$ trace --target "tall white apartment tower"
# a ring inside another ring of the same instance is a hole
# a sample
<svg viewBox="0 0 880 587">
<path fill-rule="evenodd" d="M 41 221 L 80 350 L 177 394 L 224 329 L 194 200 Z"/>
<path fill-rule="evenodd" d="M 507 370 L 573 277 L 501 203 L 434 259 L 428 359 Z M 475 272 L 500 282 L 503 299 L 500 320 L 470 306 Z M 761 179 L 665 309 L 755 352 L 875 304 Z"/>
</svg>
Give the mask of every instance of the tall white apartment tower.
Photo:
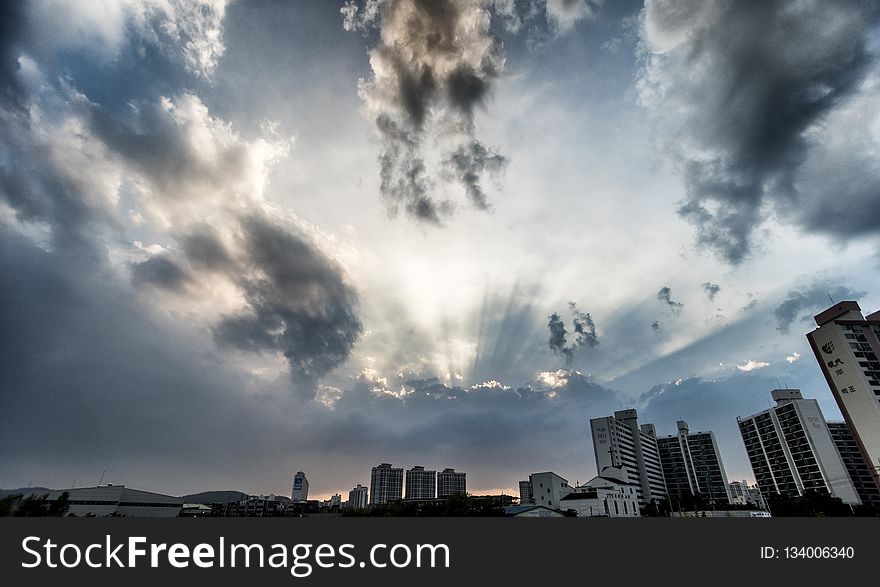
<svg viewBox="0 0 880 587">
<path fill-rule="evenodd" d="M 861 501 L 847 471 L 816 400 L 803 398 L 799 389 L 777 389 L 772 391 L 772 396 L 777 405 L 754 415 L 737 419 L 741 434 L 758 485 L 765 498 L 774 495 L 800 496 L 809 491 L 828 493 L 850 504 L 859 505 Z"/>
<path fill-rule="evenodd" d="M 653 424 L 638 425 L 637 411 L 633 409 L 615 411 L 613 416 L 591 419 L 590 424 L 598 475 L 608 467 L 623 468 L 627 476 L 626 481 L 636 484 L 640 506 L 644 506 L 653 499 L 658 501 L 666 496 L 667 492 L 658 448 L 656 431 Z"/>
<path fill-rule="evenodd" d="M 348 503 L 348 507 L 354 509 L 362 509 L 367 507 L 368 503 L 368 489 L 359 484 L 349 492 Z"/>
<path fill-rule="evenodd" d="M 859 305 L 856 301 L 843 301 L 815 316 L 817 328 L 806 335 L 832 393 L 873 476 L 875 485 L 880 489 L 880 357 L 880 310 L 864 318 Z"/>
<path fill-rule="evenodd" d="M 727 505 L 732 503 L 730 489 L 717 443 L 713 432 L 691 432 L 686 422 L 681 420 L 677 422 L 678 433 L 674 436 L 666 436 L 658 438 L 658 446 L 667 490 L 670 494 L 687 495 L 700 495 L 712 505 Z"/>
<path fill-rule="evenodd" d="M 308 500 L 309 484 L 304 472 L 298 471 L 293 478 L 291 496 L 291 500 L 295 502 L 304 501 Z"/>
</svg>

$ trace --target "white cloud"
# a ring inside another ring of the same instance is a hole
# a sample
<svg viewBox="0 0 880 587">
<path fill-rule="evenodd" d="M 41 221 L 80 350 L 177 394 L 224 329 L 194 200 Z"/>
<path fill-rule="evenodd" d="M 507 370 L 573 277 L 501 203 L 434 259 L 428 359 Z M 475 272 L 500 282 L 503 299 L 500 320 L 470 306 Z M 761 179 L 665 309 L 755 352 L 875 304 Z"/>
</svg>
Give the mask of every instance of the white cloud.
<svg viewBox="0 0 880 587">
<path fill-rule="evenodd" d="M 741 363 L 737 365 L 737 369 L 742 372 L 749 372 L 755 370 L 761 369 L 769 366 L 770 362 L 762 361 L 748 360 L 747 362 Z"/>
<path fill-rule="evenodd" d="M 30 9 L 37 42 L 46 46 L 79 49 L 87 51 L 111 61 L 117 58 L 131 31 L 139 53 L 143 54 L 144 44 L 157 48 L 165 57 L 179 62 L 194 75 L 210 77 L 225 49 L 222 36 L 222 25 L 228 0 L 97 0 L 86 2 L 74 0 L 44 0 L 31 4 Z"/>
<path fill-rule="evenodd" d="M 484 389 L 491 389 L 510 390 L 513 388 L 511 386 L 502 384 L 502 383 L 496 380 L 488 381 L 476 384 L 470 387 L 470 390 L 473 391 Z"/>
<path fill-rule="evenodd" d="M 581 372 L 574 370 L 568 370 L 558 369 L 560 370 L 543 372 L 539 373 L 538 382 L 552 389 L 564 387 L 568 384 L 570 378 L 574 376 L 582 376 Z"/>
<path fill-rule="evenodd" d="M 579 21 L 585 19 L 593 18 L 595 14 L 595 10 L 602 4 L 603 0 L 546 0 L 546 12 L 548 20 L 553 24 L 558 32 L 563 33 L 569 31 Z"/>
<path fill-rule="evenodd" d="M 790 355 L 786 355 L 785 360 L 790 364 L 792 364 L 798 361 L 801 357 L 800 353 L 794 352 Z"/>
</svg>

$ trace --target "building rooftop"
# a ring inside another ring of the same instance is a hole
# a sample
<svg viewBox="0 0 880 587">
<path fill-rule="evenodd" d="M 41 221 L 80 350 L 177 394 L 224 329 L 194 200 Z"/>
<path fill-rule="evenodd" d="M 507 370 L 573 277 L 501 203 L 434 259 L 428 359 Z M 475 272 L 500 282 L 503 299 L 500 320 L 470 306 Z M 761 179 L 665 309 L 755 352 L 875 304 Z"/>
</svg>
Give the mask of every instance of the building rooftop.
<svg viewBox="0 0 880 587">
<path fill-rule="evenodd" d="M 861 316 L 861 309 L 857 301 L 843 301 L 833 306 L 814 316 L 815 321 L 818 326 L 821 326 L 839 317 L 852 312 L 856 312 Z"/>
<path fill-rule="evenodd" d="M 543 505 L 527 504 L 529 505 L 517 505 L 505 507 L 504 510 L 505 515 L 513 516 L 529 511 L 536 509 L 544 509 L 553 512 L 558 512 L 558 511 Z"/>
<path fill-rule="evenodd" d="M 591 491 L 573 492 L 568 494 L 561 498 L 560 497 L 560 501 L 569 501 L 591 499 L 596 499 L 598 496 L 598 492 L 594 489 Z"/>
</svg>

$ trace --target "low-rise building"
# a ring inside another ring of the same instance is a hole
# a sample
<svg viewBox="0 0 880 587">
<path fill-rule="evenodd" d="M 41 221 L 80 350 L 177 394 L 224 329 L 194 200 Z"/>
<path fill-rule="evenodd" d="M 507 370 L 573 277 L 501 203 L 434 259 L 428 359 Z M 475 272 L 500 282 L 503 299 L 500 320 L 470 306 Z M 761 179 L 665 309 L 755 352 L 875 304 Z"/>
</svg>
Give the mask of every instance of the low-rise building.
<svg viewBox="0 0 880 587">
<path fill-rule="evenodd" d="M 638 502 L 638 484 L 628 481 L 626 473 L 617 468 L 608 467 L 600 474 L 589 481 L 574 488 L 573 491 L 561 498 L 559 509 L 564 510 L 574 510 L 578 517 L 640 517 Z"/>
<path fill-rule="evenodd" d="M 752 505 L 762 510 L 766 510 L 767 506 L 766 501 L 763 496 L 760 489 L 757 485 L 750 485 L 744 480 L 742 481 L 734 481 L 729 483 L 731 498 L 731 503 L 738 505 Z"/>
<path fill-rule="evenodd" d="M 47 501 L 59 500 L 65 492 L 68 496 L 68 509 L 67 514 L 79 517 L 177 517 L 181 511 L 184 502 L 181 498 L 128 488 L 124 485 L 107 484 L 95 487 L 76 488 L 52 491 L 47 495 Z"/>
<path fill-rule="evenodd" d="M 528 504 L 524 505 L 515 505 L 504 508 L 505 515 L 510 517 L 527 518 L 553 518 L 564 517 L 564 514 L 558 510 L 552 509 L 542 505 Z"/>
<path fill-rule="evenodd" d="M 530 475 L 530 482 L 535 505 L 542 505 L 557 510 L 560 506 L 560 501 L 563 497 L 571 492 L 573 488 L 569 485 L 567 480 L 560 476 L 552 472 L 543 472 Z"/>
<path fill-rule="evenodd" d="M 288 515 L 288 510 L 295 504 L 299 505 L 311 503 L 307 501 L 294 501 L 286 497 L 273 495 L 264 495 L 258 496 L 249 496 L 243 500 L 227 502 L 223 517 L 276 517 Z"/>
</svg>

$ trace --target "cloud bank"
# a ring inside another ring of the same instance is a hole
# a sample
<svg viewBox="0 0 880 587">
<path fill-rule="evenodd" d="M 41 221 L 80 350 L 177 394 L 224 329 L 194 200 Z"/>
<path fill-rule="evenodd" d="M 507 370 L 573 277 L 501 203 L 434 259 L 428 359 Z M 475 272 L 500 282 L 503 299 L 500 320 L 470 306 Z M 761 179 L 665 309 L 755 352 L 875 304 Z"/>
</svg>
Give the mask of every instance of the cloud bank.
<svg viewBox="0 0 880 587">
<path fill-rule="evenodd" d="M 369 54 L 373 77 L 360 83 L 359 92 L 382 145 L 380 157 L 380 190 L 390 214 L 395 215 L 401 210 L 417 220 L 437 224 L 455 211 L 454 200 L 438 195 L 437 182 L 445 177 L 461 185 L 470 204 L 478 210 L 489 210 L 490 204 L 483 187 L 486 176 L 497 176 L 507 164 L 506 157 L 476 138 L 475 110 L 484 105 L 503 72 L 505 58 L 501 41 L 490 32 L 491 13 L 480 0 L 386 0 L 358 5 L 349 0 L 342 10 L 346 30 L 378 28 L 378 42 Z M 440 152 L 439 162 L 429 160 L 437 148 Z"/>
<path fill-rule="evenodd" d="M 261 136 L 249 141 L 212 113 L 196 94 L 182 89 L 176 95 L 129 99 L 121 110 L 96 103 L 48 65 L 30 58 L 30 40 L 13 36 L 4 39 L 2 72 L 14 83 L 0 107 L 0 131 L 8 148 L 0 164 L 0 200 L 10 213 L 4 217 L 8 228 L 30 237 L 58 257 L 88 260 L 83 266 L 94 273 L 113 272 L 131 279 L 132 294 L 213 331 L 217 342 L 231 348 L 281 357 L 287 361 L 296 392 L 312 397 L 317 380 L 347 359 L 362 330 L 358 312 L 358 295 L 339 264 L 321 251 L 314 233 L 292 213 L 269 202 L 264 195 L 272 166 L 288 155 L 289 142 L 268 125 Z M 179 49 L 182 66 L 194 76 L 207 75 L 223 49 L 219 34 L 224 4 L 200 7 L 195 17 L 189 13 L 195 7 L 148 3 L 121 4 L 121 25 L 132 43 L 166 43 Z M 35 16 L 21 12 L 11 15 L 24 28 Z M 104 36 L 122 34 L 110 28 L 99 30 Z M 157 38 L 152 26 L 158 27 L 166 37 Z M 74 42 L 62 34 L 57 43 Z M 34 28 L 48 26 L 43 19 Z"/>
<path fill-rule="evenodd" d="M 880 7 L 873 2 L 771 1 L 760 2 L 669 0 L 647 0 L 641 17 L 641 37 L 645 63 L 639 78 L 640 101 L 656 115 L 666 144 L 685 182 L 686 195 L 677 212 L 696 228 L 697 242 L 731 264 L 741 264 L 757 248 L 756 232 L 770 214 L 808 230 L 820 230 L 841 239 L 878 232 L 880 213 L 876 165 L 864 165 L 868 146 L 878 146 L 876 127 L 863 125 L 876 117 L 869 105 L 877 101 L 876 27 L 880 24 Z M 852 174 L 841 174 L 841 169 L 852 169 Z"/>
</svg>

